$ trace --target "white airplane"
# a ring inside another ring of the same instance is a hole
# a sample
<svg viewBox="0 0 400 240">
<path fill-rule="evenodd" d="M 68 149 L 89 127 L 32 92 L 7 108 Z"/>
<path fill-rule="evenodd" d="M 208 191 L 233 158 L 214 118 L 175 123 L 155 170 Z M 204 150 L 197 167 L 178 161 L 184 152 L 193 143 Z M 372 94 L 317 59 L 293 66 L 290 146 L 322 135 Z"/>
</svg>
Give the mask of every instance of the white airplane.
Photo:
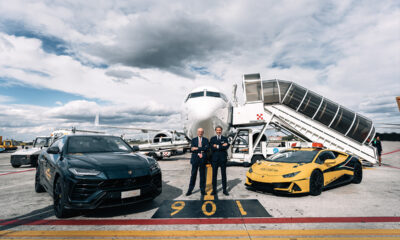
<svg viewBox="0 0 400 240">
<path fill-rule="evenodd" d="M 189 140 L 197 136 L 197 128 L 203 128 L 205 137 L 209 138 L 215 134 L 215 127 L 220 126 L 223 128 L 223 135 L 227 135 L 229 133 L 232 113 L 232 105 L 225 95 L 216 88 L 208 86 L 199 87 L 191 91 L 186 97 L 182 107 L 181 118 L 183 125 L 183 133 Z M 97 114 L 95 121 L 95 126 L 107 128 L 113 128 L 140 131 L 144 133 L 155 132 L 153 139 L 153 143 L 159 143 L 161 139 L 169 139 L 166 141 L 174 141 L 177 135 L 181 134 L 181 131 L 171 130 L 165 130 L 146 128 L 103 125 L 99 125 L 99 117 Z"/>
<path fill-rule="evenodd" d="M 220 126 L 223 128 L 223 135 L 227 135 L 229 133 L 232 113 L 232 105 L 225 95 L 216 88 L 208 86 L 199 87 L 191 91 L 187 96 L 183 105 L 181 116 L 183 124 L 183 130 L 186 136 L 190 139 L 197 136 L 197 128 L 203 128 L 205 137 L 209 138 L 215 134 L 215 127 Z"/>
<path fill-rule="evenodd" d="M 204 136 L 209 138 L 215 134 L 215 127 L 220 126 L 223 128 L 223 135 L 228 135 L 230 130 L 232 111 L 232 104 L 223 93 L 214 87 L 205 86 L 203 87 L 199 87 L 189 92 L 185 99 L 182 107 L 181 118 L 183 126 L 183 132 L 174 130 L 165 130 L 145 128 L 135 127 L 130 127 L 103 125 L 99 125 L 99 116 L 96 114 L 95 122 L 95 126 L 107 128 L 112 128 L 128 130 L 140 131 L 144 133 L 154 132 L 153 140 L 147 144 L 142 144 L 138 146 L 140 151 L 148 152 L 151 151 L 157 152 L 157 158 L 160 158 L 168 152 L 174 152 L 181 148 L 186 149 L 190 147 L 190 143 L 187 141 L 197 136 L 197 128 L 204 128 Z M 181 138 L 182 134 L 186 137 L 186 140 Z"/>
</svg>

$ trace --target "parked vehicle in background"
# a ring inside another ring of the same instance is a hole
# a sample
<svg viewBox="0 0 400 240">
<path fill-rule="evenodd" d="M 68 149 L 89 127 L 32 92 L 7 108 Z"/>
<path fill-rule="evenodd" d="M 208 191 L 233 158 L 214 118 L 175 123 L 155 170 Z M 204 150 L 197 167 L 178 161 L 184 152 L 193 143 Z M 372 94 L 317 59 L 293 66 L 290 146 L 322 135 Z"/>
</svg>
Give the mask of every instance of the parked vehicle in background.
<svg viewBox="0 0 400 240">
<path fill-rule="evenodd" d="M 282 150 L 289 149 L 294 144 L 300 144 L 300 141 L 280 141 L 278 145 L 274 142 L 269 141 L 269 140 L 265 133 L 266 129 L 260 130 L 250 128 L 240 127 L 237 131 L 233 138 L 229 153 L 229 157 L 228 162 L 241 163 L 246 167 L 248 167 L 260 160 L 263 160 L 272 155 Z M 254 145 L 258 140 L 257 146 Z"/>
<path fill-rule="evenodd" d="M 37 137 L 33 142 L 33 145 L 31 149 L 27 146 L 22 149 L 15 152 L 11 154 L 10 161 L 11 165 L 15 168 L 17 168 L 21 166 L 22 165 L 30 165 L 35 167 L 37 164 L 38 157 L 42 149 L 46 149 L 49 145 L 50 137 L 46 137 L 45 136 L 41 137 Z"/>
<path fill-rule="evenodd" d="M 10 140 L 4 140 L 3 142 L 2 137 L 1 135 L 0 138 L 0 152 L 10 151 L 17 150 L 18 147 L 17 146 L 15 142 L 16 141 Z"/>
</svg>

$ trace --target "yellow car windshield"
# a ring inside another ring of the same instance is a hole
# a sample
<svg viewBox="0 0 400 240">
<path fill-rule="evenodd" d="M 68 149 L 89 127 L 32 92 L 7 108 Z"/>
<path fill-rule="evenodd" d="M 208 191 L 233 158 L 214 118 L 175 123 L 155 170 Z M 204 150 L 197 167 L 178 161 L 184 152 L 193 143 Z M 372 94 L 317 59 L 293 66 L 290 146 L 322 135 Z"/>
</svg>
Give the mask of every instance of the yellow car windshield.
<svg viewBox="0 0 400 240">
<path fill-rule="evenodd" d="M 312 151 L 304 151 L 288 150 L 284 150 L 273 155 L 268 158 L 267 157 L 267 161 L 277 162 L 292 163 L 308 163 L 312 162 L 314 158 L 319 151 L 318 150 Z"/>
</svg>

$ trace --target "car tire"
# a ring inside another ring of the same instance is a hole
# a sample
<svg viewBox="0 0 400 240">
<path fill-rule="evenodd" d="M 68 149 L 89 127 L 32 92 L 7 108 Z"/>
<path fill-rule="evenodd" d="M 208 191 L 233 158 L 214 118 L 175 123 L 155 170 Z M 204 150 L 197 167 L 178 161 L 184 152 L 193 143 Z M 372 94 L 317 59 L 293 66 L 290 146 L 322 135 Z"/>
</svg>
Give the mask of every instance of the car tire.
<svg viewBox="0 0 400 240">
<path fill-rule="evenodd" d="M 35 181 L 35 191 L 36 193 L 40 193 L 45 192 L 45 190 L 43 186 L 41 185 L 40 180 L 40 173 L 39 168 L 36 168 Z"/>
<path fill-rule="evenodd" d="M 246 168 L 251 166 L 252 165 L 248 162 L 244 162 L 243 164 L 244 168 L 245 166 Z"/>
<path fill-rule="evenodd" d="M 34 160 L 36 159 L 32 160 L 31 161 L 31 166 L 33 167 L 37 167 L 38 165 L 38 159 Z"/>
<path fill-rule="evenodd" d="M 251 160 L 251 165 L 252 165 L 258 161 L 260 160 L 264 160 L 265 159 L 263 155 L 254 155 Z"/>
<path fill-rule="evenodd" d="M 360 163 L 356 163 L 354 166 L 354 173 L 352 183 L 358 184 L 361 183 L 363 175 L 362 168 L 361 164 Z"/>
<path fill-rule="evenodd" d="M 311 175 L 310 178 L 310 195 L 315 196 L 317 196 L 321 194 L 322 192 L 324 180 L 322 172 L 318 171 L 319 170 L 314 170 Z"/>
<path fill-rule="evenodd" d="M 22 165 L 20 164 L 18 164 L 11 162 L 12 167 L 17 168 L 18 168 Z"/>
<path fill-rule="evenodd" d="M 71 214 L 71 210 L 65 208 L 66 196 L 64 185 L 62 180 L 59 176 L 59 178 L 57 178 L 55 184 L 54 183 L 53 203 L 54 212 L 56 217 L 59 218 L 65 218 L 70 216 Z"/>
</svg>

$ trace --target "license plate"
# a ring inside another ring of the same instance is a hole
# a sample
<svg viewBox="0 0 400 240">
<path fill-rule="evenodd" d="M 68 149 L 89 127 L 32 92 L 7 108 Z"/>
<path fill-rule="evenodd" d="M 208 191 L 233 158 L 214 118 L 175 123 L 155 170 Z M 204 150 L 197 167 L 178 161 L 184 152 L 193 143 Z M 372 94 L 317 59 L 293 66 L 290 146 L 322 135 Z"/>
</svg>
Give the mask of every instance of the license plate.
<svg viewBox="0 0 400 240">
<path fill-rule="evenodd" d="M 140 189 L 136 190 L 121 192 L 121 197 L 122 199 L 127 198 L 136 197 L 140 196 L 141 192 L 140 194 Z"/>
</svg>

